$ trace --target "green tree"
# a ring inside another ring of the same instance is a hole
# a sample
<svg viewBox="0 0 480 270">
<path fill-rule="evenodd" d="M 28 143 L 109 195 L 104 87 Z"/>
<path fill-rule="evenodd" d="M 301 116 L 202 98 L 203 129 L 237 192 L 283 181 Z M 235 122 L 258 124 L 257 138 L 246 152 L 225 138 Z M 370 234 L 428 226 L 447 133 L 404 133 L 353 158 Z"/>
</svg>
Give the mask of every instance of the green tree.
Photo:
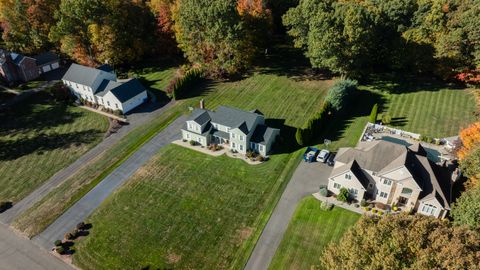
<svg viewBox="0 0 480 270">
<path fill-rule="evenodd" d="M 349 191 L 345 188 L 343 186 L 340 190 L 338 195 L 337 196 L 337 200 L 338 200 L 342 202 L 347 202 L 349 199 Z"/>
<path fill-rule="evenodd" d="M 347 269 L 478 269 L 480 254 L 480 235 L 476 232 L 463 227 L 452 226 L 448 221 L 420 215 L 413 215 L 402 214 L 382 217 L 375 217 L 363 216 L 342 238 L 338 243 L 331 243 L 326 249 L 321 259 L 325 268 L 338 270 Z"/>
<path fill-rule="evenodd" d="M 249 65 L 256 50 L 256 47 L 248 36 L 240 15 L 237 10 L 237 1 L 233 0 L 181 0 L 174 14 L 175 27 L 175 33 L 178 44 L 181 49 L 190 62 L 201 65 L 211 76 L 217 77 L 237 73 Z"/>
<path fill-rule="evenodd" d="M 333 86 L 329 90 L 326 99 L 327 103 L 334 109 L 338 111 L 342 110 L 351 100 L 357 89 L 357 85 L 358 85 L 357 81 L 348 79 L 343 79 L 335 82 Z"/>
<path fill-rule="evenodd" d="M 454 204 L 451 211 L 451 215 L 456 225 L 466 225 L 473 229 L 480 230 L 480 187 L 475 187 L 475 188 L 465 191 Z"/>
<path fill-rule="evenodd" d="M 460 168 L 465 176 L 469 178 L 469 184 L 472 186 L 479 186 L 480 188 L 479 182 L 480 184 L 480 144 L 469 153 L 462 159 L 460 161 Z"/>
<path fill-rule="evenodd" d="M 375 124 L 377 119 L 378 111 L 378 105 L 376 102 L 372 108 L 370 115 L 369 121 L 370 123 L 374 123 Z"/>
</svg>

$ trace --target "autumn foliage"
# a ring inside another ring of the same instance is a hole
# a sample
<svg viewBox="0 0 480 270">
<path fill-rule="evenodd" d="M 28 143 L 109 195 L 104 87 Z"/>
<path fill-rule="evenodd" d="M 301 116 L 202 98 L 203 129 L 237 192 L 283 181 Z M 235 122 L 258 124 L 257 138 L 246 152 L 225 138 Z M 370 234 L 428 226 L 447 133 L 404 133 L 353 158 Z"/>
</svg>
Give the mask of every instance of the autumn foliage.
<svg viewBox="0 0 480 270">
<path fill-rule="evenodd" d="M 458 152 L 458 157 L 461 161 L 462 160 L 471 153 L 471 152 L 476 146 L 480 146 L 480 122 L 477 122 L 464 129 L 460 132 L 460 138 L 462 143 L 462 147 L 461 148 Z"/>
</svg>

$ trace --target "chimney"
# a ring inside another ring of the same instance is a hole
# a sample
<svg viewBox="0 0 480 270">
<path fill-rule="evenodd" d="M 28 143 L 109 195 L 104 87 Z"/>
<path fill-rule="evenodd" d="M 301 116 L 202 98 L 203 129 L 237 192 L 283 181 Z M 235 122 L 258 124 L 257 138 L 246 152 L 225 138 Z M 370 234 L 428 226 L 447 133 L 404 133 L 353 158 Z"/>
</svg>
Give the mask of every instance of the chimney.
<svg viewBox="0 0 480 270">
<path fill-rule="evenodd" d="M 204 99 L 201 99 L 200 102 L 200 109 L 205 109 L 204 103 Z"/>
</svg>

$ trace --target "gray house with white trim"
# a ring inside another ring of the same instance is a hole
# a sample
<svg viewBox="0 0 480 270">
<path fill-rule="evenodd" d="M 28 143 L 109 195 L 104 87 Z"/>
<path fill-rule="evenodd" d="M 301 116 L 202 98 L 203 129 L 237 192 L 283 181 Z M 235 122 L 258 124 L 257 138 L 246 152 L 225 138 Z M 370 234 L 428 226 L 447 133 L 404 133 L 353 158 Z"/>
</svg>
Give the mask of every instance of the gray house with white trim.
<svg viewBox="0 0 480 270">
<path fill-rule="evenodd" d="M 380 140 L 369 142 L 361 142 L 354 148 L 340 148 L 336 157 L 334 168 L 329 178 L 328 189 L 337 195 L 342 187 L 346 188 L 349 192 L 351 197 L 358 200 L 368 199 L 388 205 L 396 205 L 405 211 L 415 210 L 420 214 L 444 218 L 450 209 L 452 184 L 451 178 L 444 168 L 430 161 L 424 148 L 418 143 L 409 147 L 391 142 Z"/>
<path fill-rule="evenodd" d="M 203 109 L 195 109 L 187 120 L 182 130 L 182 139 L 189 141 L 195 141 L 201 145 L 206 146 L 213 144 L 223 145 L 232 150 L 245 154 L 249 151 L 253 151 L 265 156 L 270 152 L 272 146 L 281 130 L 266 126 L 264 116 L 258 110 L 250 111 L 245 111 L 229 107 L 221 106 L 215 111 L 211 111 Z"/>
</svg>

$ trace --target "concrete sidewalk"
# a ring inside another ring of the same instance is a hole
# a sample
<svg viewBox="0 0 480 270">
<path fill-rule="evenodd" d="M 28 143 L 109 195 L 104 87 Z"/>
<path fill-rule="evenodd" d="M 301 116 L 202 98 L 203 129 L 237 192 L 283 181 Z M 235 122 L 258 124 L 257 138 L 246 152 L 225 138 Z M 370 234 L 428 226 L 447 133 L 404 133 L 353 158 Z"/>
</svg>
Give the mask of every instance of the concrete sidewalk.
<svg viewBox="0 0 480 270">
<path fill-rule="evenodd" d="M 123 163 L 104 179 L 93 189 L 70 208 L 61 216 L 56 220 L 43 232 L 32 239 L 32 240 L 47 250 L 52 247 L 55 240 L 63 238 L 64 234 L 75 228 L 76 224 L 83 221 L 94 212 L 97 207 L 112 193 L 125 182 L 142 166 L 158 152 L 163 147 L 180 137 L 180 129 L 185 124 L 186 116 L 182 116 L 173 121 L 169 126 L 146 143 Z"/>
<path fill-rule="evenodd" d="M 174 102 L 170 102 L 162 107 L 156 107 L 150 108 L 153 106 L 161 106 L 157 104 L 146 104 L 144 110 L 138 111 L 129 115 L 129 125 L 125 125 L 115 133 L 106 138 L 101 142 L 67 167 L 54 174 L 49 180 L 22 200 L 14 204 L 13 207 L 0 214 L 0 223 L 11 224 L 19 215 L 39 201 L 51 191 L 89 163 L 93 159 L 109 149 L 131 131 L 141 125 L 159 116 L 167 110 L 174 106 Z"/>
<path fill-rule="evenodd" d="M 306 196 L 311 196 L 311 194 L 317 191 L 322 184 L 326 185 L 332 168 L 322 163 L 315 162 L 313 163 L 307 163 L 302 161 L 297 168 L 292 177 L 273 212 L 258 241 L 244 269 L 251 270 L 267 270 L 273 258 L 291 219 L 299 201 Z"/>
<path fill-rule="evenodd" d="M 16 235 L 5 226 L 0 224 L 0 270 L 73 270 L 73 268 L 56 257 L 50 254 L 27 239 L 21 238 Z"/>
</svg>

